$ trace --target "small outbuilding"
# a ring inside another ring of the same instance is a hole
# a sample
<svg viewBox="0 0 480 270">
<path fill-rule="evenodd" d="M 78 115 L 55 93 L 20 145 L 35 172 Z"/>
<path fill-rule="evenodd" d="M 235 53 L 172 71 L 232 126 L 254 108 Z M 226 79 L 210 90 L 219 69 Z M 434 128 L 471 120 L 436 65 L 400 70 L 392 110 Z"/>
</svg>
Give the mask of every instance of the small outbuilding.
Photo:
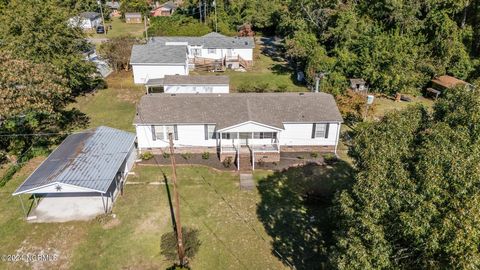
<svg viewBox="0 0 480 270">
<path fill-rule="evenodd" d="M 367 84 L 366 84 L 365 80 L 361 79 L 350 79 L 350 86 L 353 91 L 358 92 L 367 92 L 368 90 Z"/>
<path fill-rule="evenodd" d="M 17 189 L 12 195 L 18 196 L 28 220 L 35 222 L 62 222 L 76 220 L 87 220 L 111 210 L 116 197 L 123 192 L 123 188 L 128 174 L 136 160 L 135 134 L 108 127 L 102 126 L 97 128 L 69 135 L 47 158 Z M 28 213 L 21 195 L 29 195 L 33 200 L 35 207 Z"/>
<path fill-rule="evenodd" d="M 83 12 L 77 16 L 69 19 L 69 25 L 82 28 L 82 29 L 87 30 L 94 29 L 98 26 L 102 24 L 102 21 L 101 14 L 96 12 Z"/>
<path fill-rule="evenodd" d="M 229 76 L 217 76 L 213 75 L 193 76 L 169 75 L 164 77 L 164 89 L 165 93 L 188 93 L 193 94 L 197 93 L 201 94 L 208 93 L 229 93 Z"/>
<path fill-rule="evenodd" d="M 469 89 L 473 87 L 472 85 L 464 81 L 449 75 L 443 75 L 441 76 L 435 77 L 435 78 L 431 80 L 431 87 L 427 88 L 426 90 L 427 94 L 429 94 L 437 98 L 440 96 L 443 90 L 464 86 L 464 87 Z"/>
<path fill-rule="evenodd" d="M 128 23 L 142 23 L 142 17 L 141 13 L 140 13 L 134 12 L 136 13 L 125 13 L 125 22 Z"/>
<path fill-rule="evenodd" d="M 160 5 L 151 11 L 150 14 L 152 17 L 165 16 L 169 16 L 173 15 L 173 14 L 177 8 L 176 4 L 172 1 L 169 1 L 165 3 Z"/>
</svg>

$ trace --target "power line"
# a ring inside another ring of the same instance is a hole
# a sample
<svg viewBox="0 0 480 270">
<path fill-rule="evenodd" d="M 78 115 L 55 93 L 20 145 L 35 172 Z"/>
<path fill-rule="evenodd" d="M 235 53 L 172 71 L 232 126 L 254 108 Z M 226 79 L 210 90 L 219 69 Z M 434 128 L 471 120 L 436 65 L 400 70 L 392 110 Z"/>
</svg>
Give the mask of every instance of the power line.
<svg viewBox="0 0 480 270">
<path fill-rule="evenodd" d="M 263 237 L 254 227 L 254 226 L 250 224 L 247 219 L 242 216 L 218 190 L 202 176 L 201 175 L 202 180 L 222 199 L 233 212 L 235 214 L 253 231 L 254 231 L 257 236 L 264 241 L 269 244 L 270 244 L 268 240 Z M 291 264 L 289 260 L 285 259 L 277 250 L 272 247 L 273 252 L 278 255 L 282 261 L 290 267 L 290 268 L 295 269 L 295 267 Z"/>
</svg>

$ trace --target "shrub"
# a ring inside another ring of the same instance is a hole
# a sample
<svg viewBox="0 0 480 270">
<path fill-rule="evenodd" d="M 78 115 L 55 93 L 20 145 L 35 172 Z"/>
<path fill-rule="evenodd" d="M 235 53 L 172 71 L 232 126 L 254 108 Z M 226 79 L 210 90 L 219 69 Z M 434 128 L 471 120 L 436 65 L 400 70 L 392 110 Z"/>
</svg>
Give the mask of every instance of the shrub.
<svg viewBox="0 0 480 270">
<path fill-rule="evenodd" d="M 251 87 L 253 86 L 249 83 L 244 82 L 237 87 L 237 92 L 242 93 L 246 93 L 251 92 L 253 87 Z"/>
<path fill-rule="evenodd" d="M 188 152 L 184 153 L 181 154 L 182 158 L 184 158 L 185 160 L 189 160 L 192 156 L 192 153 Z"/>
<path fill-rule="evenodd" d="M 297 156 L 297 159 L 303 160 L 305 158 L 302 156 Z"/>
<path fill-rule="evenodd" d="M 310 157 L 315 158 L 317 158 L 319 156 L 318 153 L 314 152 L 311 152 L 310 155 Z"/>
<path fill-rule="evenodd" d="M 143 160 L 149 160 L 153 158 L 155 156 L 150 152 L 145 152 L 141 154 L 140 157 Z"/>
<path fill-rule="evenodd" d="M 288 88 L 288 86 L 284 84 L 281 84 L 280 86 L 279 84 L 275 90 L 275 92 L 287 92 Z"/>
<path fill-rule="evenodd" d="M 201 244 L 200 240 L 198 239 L 198 235 L 199 231 L 197 229 L 193 229 L 188 227 L 182 227 L 183 238 L 183 242 L 185 251 L 185 255 L 190 259 L 194 257 L 198 251 Z M 177 261 L 177 242 L 176 233 L 172 231 L 164 234 L 161 237 L 161 245 L 160 243 L 161 250 L 161 254 L 165 256 L 168 260 L 173 261 Z"/>
<path fill-rule="evenodd" d="M 167 159 L 170 158 L 170 154 L 167 152 L 163 152 L 162 154 L 163 158 Z"/>
<path fill-rule="evenodd" d="M 323 155 L 324 160 L 326 164 L 334 164 L 337 160 L 337 158 L 335 154 L 331 153 L 327 153 Z"/>
<path fill-rule="evenodd" d="M 233 159 L 231 158 L 233 157 L 229 157 L 225 158 L 222 162 L 223 166 L 226 168 L 230 168 L 232 164 Z"/>
<path fill-rule="evenodd" d="M 209 159 L 210 155 L 210 153 L 208 152 L 203 152 L 202 155 L 202 159 L 207 160 Z"/>
<path fill-rule="evenodd" d="M 270 87 L 269 83 L 265 82 L 266 83 L 259 83 L 259 84 L 254 86 L 253 89 L 254 92 L 258 93 L 262 93 L 267 92 L 269 91 L 269 87 Z"/>
</svg>

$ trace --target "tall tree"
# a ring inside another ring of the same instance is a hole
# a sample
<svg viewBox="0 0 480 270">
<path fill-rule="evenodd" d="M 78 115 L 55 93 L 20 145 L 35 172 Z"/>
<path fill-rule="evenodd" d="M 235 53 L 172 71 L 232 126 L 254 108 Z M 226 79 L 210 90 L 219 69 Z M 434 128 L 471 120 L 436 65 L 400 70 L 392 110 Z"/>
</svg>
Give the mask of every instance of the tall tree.
<svg viewBox="0 0 480 270">
<path fill-rule="evenodd" d="M 380 268 L 407 269 L 477 269 L 480 265 L 480 229 L 477 225 L 480 214 L 480 167 L 480 149 L 478 127 L 480 123 L 480 94 L 476 91 L 469 92 L 464 89 L 455 89 L 449 91 L 443 99 L 439 101 L 431 115 L 423 108 L 413 107 L 404 111 L 389 114 L 381 122 L 364 124 L 357 129 L 353 145 L 350 152 L 355 161 L 358 172 L 353 187 L 339 194 L 336 209 L 339 219 L 340 228 L 337 232 L 336 244 L 331 259 L 332 266 L 338 269 L 376 269 Z"/>
</svg>

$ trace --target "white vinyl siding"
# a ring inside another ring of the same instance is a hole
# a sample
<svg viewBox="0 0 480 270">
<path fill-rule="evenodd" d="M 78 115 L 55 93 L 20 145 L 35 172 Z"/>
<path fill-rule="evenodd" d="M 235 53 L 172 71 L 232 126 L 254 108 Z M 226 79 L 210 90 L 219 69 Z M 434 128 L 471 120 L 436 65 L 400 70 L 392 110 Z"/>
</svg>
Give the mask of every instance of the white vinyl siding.
<svg viewBox="0 0 480 270">
<path fill-rule="evenodd" d="M 208 54 L 216 54 L 216 49 L 214 48 L 208 48 Z"/>
</svg>

